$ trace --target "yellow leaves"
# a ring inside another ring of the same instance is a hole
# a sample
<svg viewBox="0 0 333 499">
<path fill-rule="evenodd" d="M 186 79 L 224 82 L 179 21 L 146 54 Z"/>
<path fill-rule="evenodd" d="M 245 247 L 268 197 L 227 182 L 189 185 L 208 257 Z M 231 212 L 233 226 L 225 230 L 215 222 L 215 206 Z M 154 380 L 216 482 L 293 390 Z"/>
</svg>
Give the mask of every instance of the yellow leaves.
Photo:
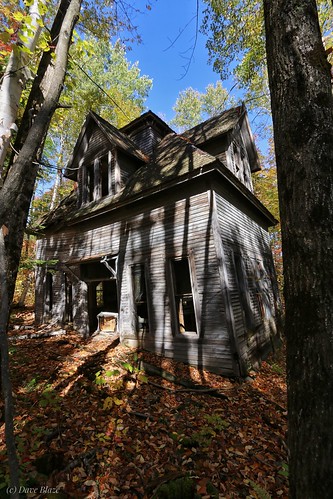
<svg viewBox="0 0 333 499">
<path fill-rule="evenodd" d="M 105 410 L 110 409 L 113 405 L 113 401 L 112 397 L 107 397 L 104 401 L 103 406 L 103 410 Z"/>
<path fill-rule="evenodd" d="M 124 402 L 120 399 L 116 397 L 107 397 L 104 401 L 103 405 L 103 409 L 106 410 L 111 409 L 113 405 L 120 406 L 124 404 Z"/>
<path fill-rule="evenodd" d="M 145 460 L 142 454 L 140 454 L 136 457 L 135 461 L 140 462 L 138 463 L 142 464 L 146 461 Z"/>
<path fill-rule="evenodd" d="M 19 22 L 22 22 L 26 16 L 25 15 L 25 14 L 19 11 L 15 12 L 14 11 L 13 15 L 12 15 L 15 20 Z"/>
</svg>

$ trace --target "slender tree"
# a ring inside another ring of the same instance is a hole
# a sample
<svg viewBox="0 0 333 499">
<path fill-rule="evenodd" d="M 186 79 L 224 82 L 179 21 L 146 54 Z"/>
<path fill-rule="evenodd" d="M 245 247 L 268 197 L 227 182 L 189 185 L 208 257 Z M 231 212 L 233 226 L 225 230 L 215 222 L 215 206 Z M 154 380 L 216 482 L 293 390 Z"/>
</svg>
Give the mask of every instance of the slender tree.
<svg viewBox="0 0 333 499">
<path fill-rule="evenodd" d="M 12 131 L 17 129 L 16 122 L 22 92 L 29 77 L 28 60 L 30 55 L 36 48 L 40 34 L 42 30 L 42 17 L 41 13 L 45 13 L 45 0 L 34 0 L 28 10 L 28 16 L 18 12 L 17 15 L 22 21 L 22 28 L 19 32 L 17 42 L 12 48 L 6 70 L 2 78 L 2 83 L 0 89 L 0 174 L 6 157 Z"/>
<path fill-rule="evenodd" d="M 264 0 L 267 56 L 273 118 L 281 217 L 285 282 L 286 327 L 288 382 L 288 405 L 290 464 L 290 497 L 300 499 L 330 499 L 333 495 L 332 457 L 333 453 L 333 262 L 332 258 L 333 244 L 332 230 L 333 224 L 333 101 L 331 81 L 331 67 L 327 60 L 318 21 L 316 0 Z"/>
<path fill-rule="evenodd" d="M 57 108 L 65 76 L 69 48 L 71 43 L 72 33 L 80 12 L 81 0 L 69 0 L 67 5 L 64 9 L 64 3 L 59 4 L 62 11 L 60 16 L 61 21 L 53 60 L 41 71 L 40 85 L 38 87 L 39 93 L 43 95 L 43 104 L 31 123 L 22 147 L 18 152 L 16 160 L 9 169 L 3 185 L 0 191 L 0 228 L 1 234 L 0 243 L 0 295 L 2 305 L 0 309 L 0 333 L 2 386 L 5 403 L 6 433 L 6 442 L 10 465 L 11 483 L 14 492 L 13 497 L 18 497 L 19 483 L 18 478 L 17 459 L 15 453 L 15 443 L 13 431 L 12 397 L 11 393 L 8 360 L 7 329 L 9 309 L 14 290 L 14 285 L 18 267 L 21 247 L 30 203 L 38 170 L 37 157 L 40 146 L 43 142 L 52 116 Z"/>
<path fill-rule="evenodd" d="M 7 271 L 5 255 L 5 245 L 6 227 L 0 228 L 0 343 L 1 365 L 1 389 L 4 403 L 5 423 L 5 436 L 11 482 L 11 496 L 15 498 L 19 498 L 19 465 L 16 450 L 16 446 L 14 434 L 13 411 L 14 413 L 11 380 L 9 374 L 9 355 L 7 331 L 8 307 L 9 308 L 7 282 Z"/>
</svg>

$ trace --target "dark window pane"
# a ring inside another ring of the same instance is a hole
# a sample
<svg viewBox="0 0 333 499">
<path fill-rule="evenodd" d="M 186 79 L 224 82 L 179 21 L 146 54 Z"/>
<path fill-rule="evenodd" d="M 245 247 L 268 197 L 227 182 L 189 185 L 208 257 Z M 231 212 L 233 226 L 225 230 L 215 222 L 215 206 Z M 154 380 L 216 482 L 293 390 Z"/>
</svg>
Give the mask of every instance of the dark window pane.
<svg viewBox="0 0 333 499">
<path fill-rule="evenodd" d="M 147 293 L 147 289 L 145 273 L 145 268 L 143 264 L 139 264 L 132 267 L 133 287 L 133 294 L 136 317 L 137 327 L 137 331 L 145 332 L 149 331 L 149 319 L 148 312 Z"/>
<path fill-rule="evenodd" d="M 173 263 L 176 294 L 192 293 L 190 276 L 188 260 L 184 259 L 182 260 L 174 260 Z"/>
<path fill-rule="evenodd" d="M 180 333 L 191 332 L 197 332 L 196 321 L 192 289 L 188 258 L 180 260 L 173 260 L 172 262 L 174 286 L 175 300 L 178 328 Z"/>
</svg>

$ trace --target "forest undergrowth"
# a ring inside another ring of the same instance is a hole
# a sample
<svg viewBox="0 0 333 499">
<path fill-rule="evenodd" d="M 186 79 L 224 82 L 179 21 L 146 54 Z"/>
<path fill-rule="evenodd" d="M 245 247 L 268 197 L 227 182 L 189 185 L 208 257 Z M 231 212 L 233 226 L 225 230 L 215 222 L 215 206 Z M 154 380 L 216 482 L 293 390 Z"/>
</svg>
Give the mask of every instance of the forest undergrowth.
<svg viewBox="0 0 333 499">
<path fill-rule="evenodd" d="M 13 315 L 10 332 L 10 354 L 16 411 L 15 424 L 22 479 L 22 490 L 28 497 L 81 498 L 201 498 L 288 498 L 286 431 L 286 387 L 283 349 L 268 358 L 258 372 L 252 371 L 248 380 L 229 379 L 148 353 L 120 345 L 117 336 L 105 335 L 85 340 L 70 330 L 50 337 L 30 337 L 50 330 L 33 328 L 33 312 L 26 311 Z M 196 384 L 196 389 L 185 388 L 140 369 L 140 361 L 160 368 L 176 376 L 177 380 L 186 380 Z M 0 446 L 0 497 L 6 497 L 8 467 L 4 443 Z M 0 422 L 1 442 L 4 442 L 3 413 Z"/>
</svg>

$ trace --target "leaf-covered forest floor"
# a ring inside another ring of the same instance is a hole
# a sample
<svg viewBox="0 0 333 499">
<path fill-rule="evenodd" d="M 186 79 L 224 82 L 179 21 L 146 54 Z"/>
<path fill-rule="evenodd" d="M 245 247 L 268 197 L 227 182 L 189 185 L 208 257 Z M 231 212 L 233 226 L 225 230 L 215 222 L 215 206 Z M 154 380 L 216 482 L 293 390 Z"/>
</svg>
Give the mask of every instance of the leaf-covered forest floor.
<svg viewBox="0 0 333 499">
<path fill-rule="evenodd" d="M 26 490 L 36 490 L 27 497 L 119 498 L 180 498 L 193 497 L 214 498 L 284 498 L 288 497 L 286 471 L 287 453 L 285 441 L 286 425 L 286 391 L 283 353 L 279 352 L 263 363 L 260 372 L 251 372 L 252 382 L 229 379 L 170 360 L 122 346 L 116 337 L 107 335 L 85 340 L 72 332 L 47 338 L 17 338 L 37 331 L 33 329 L 14 329 L 14 324 L 33 325 L 33 313 L 16 313 L 11 330 L 10 355 L 16 410 L 15 427 L 22 472 L 22 483 Z M 159 377 L 145 374 L 139 370 L 137 357 L 174 374 L 178 377 L 217 391 L 199 393 L 174 384 Z M 0 482 L 4 482 L 7 465 L 5 447 L 0 445 Z M 3 443 L 4 424 L 1 416 L 0 429 Z"/>
</svg>

